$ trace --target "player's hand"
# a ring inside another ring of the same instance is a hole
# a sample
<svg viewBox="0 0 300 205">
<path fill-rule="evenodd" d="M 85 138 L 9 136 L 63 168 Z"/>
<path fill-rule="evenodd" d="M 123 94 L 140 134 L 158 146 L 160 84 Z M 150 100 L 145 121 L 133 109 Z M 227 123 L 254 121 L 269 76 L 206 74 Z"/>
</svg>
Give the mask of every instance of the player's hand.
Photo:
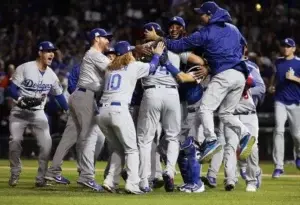
<svg viewBox="0 0 300 205">
<path fill-rule="evenodd" d="M 163 42 L 159 42 L 154 50 L 154 48 L 152 48 L 153 55 L 154 54 L 159 54 L 157 55 L 161 56 L 165 48 L 165 46 Z"/>
<path fill-rule="evenodd" d="M 155 29 L 154 30 L 153 26 L 151 30 L 147 30 L 146 28 L 146 31 L 144 32 L 145 38 L 145 39 L 150 41 L 154 41 L 160 38 L 161 37 L 157 35 Z"/>
<path fill-rule="evenodd" d="M 134 51 L 136 53 L 138 53 L 138 55 L 145 56 L 152 56 L 152 52 L 150 48 L 142 45 L 136 45 Z"/>
<path fill-rule="evenodd" d="M 287 73 L 286 71 L 286 79 L 290 80 L 294 80 L 295 74 L 294 70 L 293 70 L 291 67 Z"/>
<path fill-rule="evenodd" d="M 275 93 L 275 86 L 271 86 L 268 88 L 268 92 L 272 94 Z"/>
<path fill-rule="evenodd" d="M 200 67 L 198 71 L 196 71 L 197 73 L 197 75 L 201 76 L 199 77 L 203 77 L 207 76 L 209 71 L 207 67 L 205 66 L 200 65 Z"/>
</svg>

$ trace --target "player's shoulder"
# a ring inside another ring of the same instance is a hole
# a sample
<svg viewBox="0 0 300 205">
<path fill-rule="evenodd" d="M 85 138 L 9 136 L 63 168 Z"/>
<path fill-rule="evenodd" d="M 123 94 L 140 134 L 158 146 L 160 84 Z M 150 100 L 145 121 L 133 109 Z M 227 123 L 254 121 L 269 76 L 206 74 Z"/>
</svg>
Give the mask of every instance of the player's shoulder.
<svg viewBox="0 0 300 205">
<path fill-rule="evenodd" d="M 31 68 L 37 67 L 36 61 L 28 61 L 30 62 L 26 62 L 22 64 L 21 64 L 16 68 L 18 69 L 26 69 L 27 70 Z"/>
<path fill-rule="evenodd" d="M 245 61 L 247 66 L 253 69 L 256 68 L 254 69 L 259 69 L 258 65 L 252 61 L 248 60 Z"/>
<path fill-rule="evenodd" d="M 294 60 L 298 63 L 300 63 L 300 57 L 296 56 L 295 56 Z"/>
<path fill-rule="evenodd" d="M 281 57 L 277 57 L 275 60 L 275 63 L 276 65 L 286 61 L 284 57 L 283 56 L 279 56 Z"/>
</svg>

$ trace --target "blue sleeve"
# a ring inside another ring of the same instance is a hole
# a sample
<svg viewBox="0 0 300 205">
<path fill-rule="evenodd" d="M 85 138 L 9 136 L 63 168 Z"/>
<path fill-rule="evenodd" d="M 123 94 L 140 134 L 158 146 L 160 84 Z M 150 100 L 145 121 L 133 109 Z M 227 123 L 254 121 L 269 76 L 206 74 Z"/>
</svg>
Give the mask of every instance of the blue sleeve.
<svg viewBox="0 0 300 205">
<path fill-rule="evenodd" d="M 72 68 L 71 72 L 68 78 L 68 92 L 71 94 L 75 91 L 77 83 L 79 78 L 80 70 L 80 65 L 76 65 L 76 66 Z"/>
<path fill-rule="evenodd" d="M 154 54 L 151 61 L 150 60 L 150 64 L 149 73 L 154 73 L 156 71 L 159 61 L 160 56 L 158 54 Z"/>
<path fill-rule="evenodd" d="M 253 78 L 255 85 L 255 87 L 251 88 L 251 93 L 253 97 L 254 101 L 261 101 L 263 98 L 266 91 L 266 88 L 263 80 L 259 72 L 259 69 L 255 68 L 253 68 L 251 72 L 251 74 Z"/>
<path fill-rule="evenodd" d="M 179 72 L 180 74 L 180 70 L 178 69 L 174 66 L 172 64 L 170 61 L 167 61 L 164 65 L 168 71 L 172 74 L 173 77 L 176 77 Z"/>
<path fill-rule="evenodd" d="M 8 87 L 8 95 L 13 98 L 13 99 L 18 100 L 19 96 L 18 89 L 19 91 L 19 87 L 15 84 L 14 84 L 12 81 Z"/>
<path fill-rule="evenodd" d="M 59 104 L 62 109 L 66 111 L 68 110 L 68 105 L 64 95 L 62 94 L 58 95 L 56 95 L 55 98 Z"/>
<path fill-rule="evenodd" d="M 166 46 L 168 49 L 169 50 L 176 53 L 180 53 L 182 52 L 189 51 L 197 47 L 200 47 L 204 45 L 207 38 L 207 34 L 206 29 L 201 29 L 197 31 L 186 37 L 180 38 L 182 39 L 176 40 L 166 39 Z"/>
</svg>

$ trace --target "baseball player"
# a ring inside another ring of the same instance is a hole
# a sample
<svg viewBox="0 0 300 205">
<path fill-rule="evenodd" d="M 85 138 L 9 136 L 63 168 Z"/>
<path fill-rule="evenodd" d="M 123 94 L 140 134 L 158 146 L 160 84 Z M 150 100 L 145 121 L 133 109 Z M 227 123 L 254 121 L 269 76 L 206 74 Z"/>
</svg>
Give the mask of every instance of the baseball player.
<svg viewBox="0 0 300 205">
<path fill-rule="evenodd" d="M 94 155 L 97 138 L 95 137 L 98 135 L 91 135 L 90 132 L 97 126 L 94 118 L 96 106 L 95 98 L 97 98 L 98 94 L 101 90 L 101 86 L 103 82 L 103 78 L 106 68 L 110 61 L 103 53 L 108 49 L 109 42 L 112 36 L 113 35 L 107 33 L 104 29 L 97 28 L 90 31 L 89 38 L 91 43 L 91 47 L 85 54 L 81 62 L 79 78 L 76 89 L 69 98 L 70 112 L 74 120 L 78 125 L 78 132 L 79 134 L 76 146 L 78 151 L 78 162 L 81 172 L 79 177 L 77 183 L 90 188 L 96 191 L 103 191 L 102 187 L 95 182 L 94 177 Z"/>
<path fill-rule="evenodd" d="M 277 178 L 281 176 L 284 172 L 284 137 L 285 125 L 287 119 L 289 123 L 290 132 L 293 138 L 294 142 L 294 149 L 296 156 L 296 166 L 299 170 L 300 168 L 300 117 L 299 119 L 300 113 L 300 59 L 294 55 L 296 48 L 296 44 L 294 40 L 290 38 L 286 38 L 281 44 L 281 51 L 283 57 L 276 60 L 275 65 L 276 71 L 273 82 L 269 89 L 270 92 L 275 92 L 275 129 L 273 137 L 273 160 L 275 165 L 275 169 L 272 176 L 273 178 Z"/>
<path fill-rule="evenodd" d="M 52 141 L 49 130 L 48 121 L 44 111 L 44 107 L 46 102 L 48 93 L 51 92 L 55 97 L 62 109 L 66 111 L 68 110 L 68 105 L 65 98 L 62 93 L 62 89 L 59 83 L 58 77 L 56 75 L 49 66 L 50 66 L 54 57 L 54 53 L 57 49 L 50 41 L 44 41 L 39 44 L 38 51 L 38 57 L 36 61 L 32 61 L 19 65 L 12 77 L 12 81 L 8 89 L 11 97 L 16 100 L 16 105 L 12 108 L 10 116 L 10 124 L 9 126 L 11 134 L 9 144 L 9 155 L 11 174 L 9 181 L 9 186 L 16 186 L 18 182 L 21 171 L 21 162 L 20 157 L 22 150 L 21 143 L 23 139 L 23 134 L 26 127 L 31 126 L 37 140 L 40 149 L 38 161 L 39 163 L 38 171 L 35 185 L 38 187 L 46 186 L 47 184 L 44 178 L 48 165 L 48 161 L 51 149 Z"/>
<path fill-rule="evenodd" d="M 160 155 L 155 151 L 157 145 L 156 141 L 164 144 L 161 144 L 159 150 L 163 149 L 163 148 L 168 146 L 163 143 L 167 143 L 165 139 L 160 140 L 158 139 L 153 141 L 152 150 L 153 152 L 151 153 L 152 157 L 151 166 L 151 173 L 150 182 L 153 181 L 153 187 L 156 187 L 160 188 L 161 181 L 162 175 L 162 168 L 159 159 L 160 159 Z M 186 25 L 184 19 L 178 16 L 173 16 L 175 17 L 170 18 L 168 25 L 168 38 L 173 39 L 179 39 L 185 36 L 186 34 L 185 27 Z M 187 109 L 187 105 L 185 97 L 187 91 L 186 86 L 187 85 L 183 84 L 178 87 L 181 107 L 181 111 L 182 127 L 185 123 L 184 122 L 186 118 L 188 113 Z M 187 63 L 189 63 L 193 65 L 203 65 L 204 63 L 203 59 L 196 55 L 190 52 L 188 53 L 187 54 L 187 59 L 183 61 L 180 62 L 180 70 L 181 70 L 185 72 L 188 68 Z M 187 124 L 185 127 L 188 126 Z"/>
<path fill-rule="evenodd" d="M 169 192 L 174 191 L 174 183 L 173 181 L 175 173 L 175 167 L 178 156 L 179 148 L 179 144 L 177 136 L 180 131 L 181 123 L 180 102 L 177 88 L 178 84 L 171 74 L 166 70 L 165 66 L 159 66 L 158 70 L 153 74 L 142 79 L 142 81 L 144 92 L 139 112 L 137 127 L 137 134 L 141 160 L 140 165 L 140 173 L 141 181 L 140 186 L 143 191 L 151 191 L 149 184 L 149 178 L 151 175 L 151 163 L 150 159 L 151 155 L 151 148 L 157 126 L 160 120 L 161 121 L 165 139 L 168 143 L 167 154 L 167 163 L 163 174 L 163 178 L 165 182 L 165 190 Z M 190 53 L 186 52 L 178 55 L 168 51 L 167 54 L 170 61 L 179 72 L 180 61 L 186 62 Z M 152 28 L 162 35 L 163 35 L 161 27 L 156 23 L 151 22 L 144 25 L 144 31 L 149 30 Z M 151 45 L 152 42 L 148 42 L 147 45 Z"/>
<path fill-rule="evenodd" d="M 118 162 L 111 160 L 110 167 L 114 166 L 117 162 L 119 165 L 123 154 L 125 154 L 125 161 L 128 177 L 126 181 L 125 188 L 126 192 L 134 194 L 140 194 L 144 193 L 139 188 L 139 174 L 138 176 L 139 156 L 136 134 L 134 124 L 130 114 L 128 105 L 129 105 L 136 83 L 138 79 L 147 76 L 151 73 L 155 72 L 158 64 L 160 55 L 163 53 L 164 45 L 162 42 L 158 43 L 156 47 L 153 51 L 154 54 L 150 63 L 144 63 L 136 61 L 132 54 L 133 47 L 126 41 L 120 41 L 114 46 L 117 56 L 113 62 L 109 65 L 106 73 L 103 94 L 100 101 L 100 114 L 96 117 L 100 119 L 97 121 L 101 129 L 107 138 L 109 145 L 113 150 L 113 154 L 118 155 L 120 160 Z M 114 190 L 114 184 L 113 180 L 116 173 L 112 173 L 109 171 L 103 186 L 109 191 Z"/>
<path fill-rule="evenodd" d="M 247 126 L 250 131 L 252 135 L 256 137 L 256 142 L 253 147 L 252 152 L 249 158 L 245 161 L 239 160 L 240 167 L 241 171 L 241 176 L 245 178 L 247 184 L 246 191 L 250 192 L 254 192 L 260 187 L 261 183 L 261 177 L 262 173 L 259 166 L 258 149 L 258 118 L 256 112 L 256 107 L 259 101 L 261 101 L 265 92 L 265 86 L 263 81 L 260 75 L 258 66 L 254 63 L 248 60 L 247 59 L 247 46 L 245 46 L 244 55 L 246 62 L 248 68 L 249 68 L 251 77 L 252 78 L 248 77 L 245 89 L 244 94 L 236 108 L 234 114 L 236 117 L 240 118 L 241 122 Z M 232 136 L 232 138 L 226 138 L 225 141 L 226 141 L 224 158 L 225 168 L 225 189 L 229 191 L 233 189 L 235 185 L 237 176 L 236 175 L 236 152 L 238 145 L 238 138 L 232 130 L 225 128 L 225 132 L 229 132 L 224 136 Z M 207 175 L 207 177 L 203 180 L 208 186 L 212 187 L 216 187 L 216 178 L 222 162 L 224 156 L 220 156 L 219 153 L 213 156 Z M 224 132 L 224 126 L 223 129 L 221 128 L 220 134 Z M 218 137 L 222 138 L 225 137 L 221 135 Z"/>
<path fill-rule="evenodd" d="M 52 161 L 52 165 L 49 167 L 45 177 L 45 179 L 58 183 L 63 184 L 68 184 L 71 182 L 66 178 L 61 175 L 61 168 L 63 160 L 65 156 L 76 142 L 78 137 L 78 128 L 71 115 L 69 115 L 67 122 L 66 127 L 63 134 Z M 105 138 L 103 134 L 98 126 L 94 126 L 92 131 L 91 131 L 90 135 L 97 135 L 97 141 L 94 156 L 94 165 L 96 161 L 104 146 Z M 71 95 L 75 91 L 79 76 L 80 70 L 80 64 L 74 66 L 68 78 L 68 91 Z M 80 172 L 80 167 L 78 167 L 78 171 Z"/>
<path fill-rule="evenodd" d="M 242 59 L 242 45 L 244 38 L 237 28 L 233 24 L 227 23 L 232 21 L 228 12 L 220 7 L 214 2 L 209 1 L 202 4 L 200 8 L 194 8 L 199 15 L 204 27 L 198 30 L 187 37 L 184 37 L 178 40 L 164 39 L 169 50 L 178 53 L 190 50 L 196 48 L 202 49 L 207 60 L 212 74 L 212 78 L 202 99 L 198 113 L 204 128 L 204 134 L 206 139 L 202 146 L 201 161 L 205 162 L 210 160 L 214 153 L 218 152 L 222 148 L 217 139 L 214 129 L 213 113 L 219 106 L 219 115 L 220 119 L 225 125 L 230 127 L 237 132 L 238 136 L 242 136 L 240 143 L 241 148 L 240 159 L 246 159 L 250 154 L 255 141 L 255 137 L 250 135 L 249 132 L 239 119 L 233 116 L 234 108 L 238 103 L 244 89 L 246 79 L 249 73 L 248 69 L 245 63 Z M 159 40 L 160 38 L 155 32 L 155 30 L 149 30 L 145 32 L 147 40 Z"/>
</svg>

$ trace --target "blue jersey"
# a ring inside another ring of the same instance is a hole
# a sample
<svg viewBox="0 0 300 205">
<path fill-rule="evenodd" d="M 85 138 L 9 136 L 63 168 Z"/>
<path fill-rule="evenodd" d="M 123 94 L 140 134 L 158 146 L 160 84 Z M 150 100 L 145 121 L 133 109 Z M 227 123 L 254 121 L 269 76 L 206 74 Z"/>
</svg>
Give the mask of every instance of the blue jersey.
<svg viewBox="0 0 300 205">
<path fill-rule="evenodd" d="M 68 78 L 68 91 L 71 95 L 75 90 L 78 82 L 80 71 L 80 64 L 76 65 L 72 68 L 72 69 Z"/>
<path fill-rule="evenodd" d="M 286 74 L 289 70 L 290 68 L 294 70 L 295 74 L 295 76 L 300 77 L 300 58 L 296 57 L 290 60 L 286 60 L 285 58 L 281 58 L 277 59 L 275 63 L 276 69 L 276 75 L 275 73 L 276 80 L 276 84 L 275 101 L 279 101 L 284 104 L 288 105 L 293 104 L 299 104 L 300 102 L 300 84 L 296 82 L 286 79 Z"/>
<path fill-rule="evenodd" d="M 181 90 L 182 88 L 183 93 L 185 93 L 184 98 L 186 101 L 188 105 L 192 105 L 199 101 L 202 97 L 204 91 L 203 87 L 199 84 L 193 83 L 182 83 L 184 84 L 180 84 Z"/>
<path fill-rule="evenodd" d="M 245 43 L 245 39 L 237 28 L 232 24 L 230 24 L 231 18 L 229 14 L 226 10 L 219 8 L 212 17 L 207 25 L 193 33 L 190 36 L 184 37 L 178 40 L 174 40 L 166 39 L 166 45 L 169 50 L 178 53 L 192 50 L 196 49 L 200 49 L 204 53 L 204 57 L 206 58 L 211 69 L 211 74 L 214 75 L 229 69 L 235 69 L 245 73 L 246 78 L 249 72 L 245 63 L 242 59 L 243 51 L 243 46 Z"/>
</svg>

